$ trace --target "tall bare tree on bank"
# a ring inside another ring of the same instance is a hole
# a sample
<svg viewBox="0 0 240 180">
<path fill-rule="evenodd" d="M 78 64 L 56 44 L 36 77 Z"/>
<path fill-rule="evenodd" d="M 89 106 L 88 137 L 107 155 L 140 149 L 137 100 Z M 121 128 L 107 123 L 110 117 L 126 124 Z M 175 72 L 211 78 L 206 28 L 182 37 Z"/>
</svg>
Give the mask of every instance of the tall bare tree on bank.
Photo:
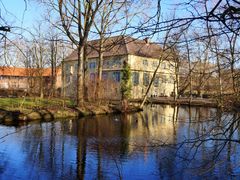
<svg viewBox="0 0 240 180">
<path fill-rule="evenodd" d="M 55 95 L 56 83 L 57 67 L 57 59 L 58 43 L 57 36 L 51 36 L 49 40 L 50 40 L 50 59 L 51 75 L 51 91 L 52 91 L 51 93 L 54 97 Z"/>
<path fill-rule="evenodd" d="M 231 75 L 232 87 L 234 95 L 239 95 L 237 94 L 236 79 L 236 65 L 237 63 L 240 59 L 238 56 L 239 53 L 238 48 L 240 47 L 237 47 L 238 41 L 238 35 L 235 33 L 230 33 L 232 34 L 226 33 L 225 33 L 227 41 L 227 45 L 228 45 L 225 53 L 223 53 L 223 55 L 227 60 L 229 64 L 230 68 Z M 237 32 L 236 30 L 235 32 Z"/>
<path fill-rule="evenodd" d="M 44 80 L 43 75 L 44 71 L 44 67 L 46 64 L 46 57 L 47 51 L 45 38 L 42 29 L 42 25 L 40 22 L 35 29 L 36 34 L 37 33 L 33 40 L 33 49 L 32 53 L 33 59 L 35 63 L 34 64 L 38 71 L 36 74 L 38 76 L 39 82 L 38 80 L 39 88 L 39 94 L 40 98 L 43 98 L 44 96 Z"/>
<path fill-rule="evenodd" d="M 56 90 L 57 72 L 58 66 L 62 60 L 63 58 L 61 51 L 64 51 L 63 46 L 64 46 L 63 43 L 67 44 L 66 43 L 62 38 L 62 36 L 61 32 L 55 31 L 52 25 L 51 25 L 49 29 L 49 33 L 46 38 L 47 43 L 48 47 L 48 60 L 49 58 L 48 65 L 50 66 L 51 70 L 51 92 L 49 92 L 49 96 L 55 96 L 59 94 L 56 94 Z"/>
<path fill-rule="evenodd" d="M 170 54 L 171 52 L 173 62 L 174 76 L 175 76 L 174 79 L 174 87 L 173 91 L 174 93 L 173 95 L 175 103 L 176 101 L 179 97 L 179 81 L 180 65 L 181 61 L 178 50 L 177 49 L 174 45 L 171 49 Z"/>
<path fill-rule="evenodd" d="M 189 43 L 187 39 L 185 32 L 184 34 L 184 38 L 186 46 L 186 52 L 188 53 L 186 53 L 188 65 L 188 69 L 189 85 L 189 103 L 191 103 L 192 99 L 192 72 L 191 63 L 190 50 Z"/>
<path fill-rule="evenodd" d="M 105 0 L 102 6 L 97 13 L 97 17 L 95 19 L 94 24 L 94 28 L 99 39 L 97 47 L 93 47 L 98 53 L 98 66 L 96 86 L 95 95 L 95 99 L 98 99 L 100 91 L 99 90 L 102 78 L 103 55 L 103 53 L 111 50 L 115 46 L 122 41 L 124 37 L 127 33 L 128 28 L 130 27 L 131 23 L 136 16 L 140 16 L 143 14 L 141 6 L 145 5 L 144 6 L 146 9 L 148 6 L 144 0 L 140 2 L 136 2 L 127 0 Z M 117 42 L 108 42 L 109 37 L 116 33 L 122 35 L 122 38 L 118 38 Z"/>
<path fill-rule="evenodd" d="M 158 64 L 155 70 L 154 71 L 153 75 L 148 86 L 146 91 L 143 97 L 143 99 L 141 103 L 140 108 L 142 109 L 147 99 L 148 95 L 149 92 L 151 88 L 157 73 L 159 68 L 161 64 L 167 57 L 168 56 L 167 53 L 165 53 L 168 49 L 169 51 L 169 46 L 168 48 L 167 44 L 169 37 L 170 31 L 171 30 L 167 31 L 164 39 L 163 46 L 161 49 L 160 56 L 158 60 Z"/>
<path fill-rule="evenodd" d="M 120 1 L 112 0 L 105 0 L 102 6 L 99 10 L 97 14 L 97 18 L 95 18 L 94 25 L 94 27 L 99 37 L 99 41 L 96 50 L 98 53 L 98 63 L 97 78 L 95 92 L 95 99 L 99 98 L 100 89 L 100 85 L 102 78 L 103 55 L 103 53 L 109 49 L 114 45 L 110 44 L 106 48 L 106 43 L 105 43 L 109 37 L 112 33 L 109 29 L 114 26 L 120 19 L 125 17 L 118 17 L 120 12 L 124 6 L 125 5 L 126 5 L 128 1 L 124 0 Z M 127 28 L 123 28 L 124 31 Z"/>
<path fill-rule="evenodd" d="M 99 36 L 99 44 L 97 49 L 96 47 L 98 54 L 98 64 L 97 69 L 98 67 L 97 74 L 96 84 L 95 93 L 95 99 L 98 99 L 100 91 L 100 84 L 102 79 L 102 75 L 103 57 L 103 52 L 105 51 L 104 42 L 106 39 L 105 35 L 110 25 L 111 17 L 110 17 L 113 10 L 114 2 L 110 4 L 109 5 L 109 0 L 106 0 L 106 1 L 102 7 L 102 8 L 101 12 L 97 13 L 99 14 L 99 19 L 95 19 L 99 22 L 94 21 L 94 28 L 95 28 L 97 33 Z"/>
<path fill-rule="evenodd" d="M 217 88 L 218 92 L 217 96 L 218 104 L 219 107 L 222 107 L 223 103 L 223 97 L 222 99 L 223 93 L 222 72 L 223 69 L 221 61 L 222 57 L 222 53 L 220 49 L 220 44 L 222 44 L 216 37 L 212 37 L 211 40 L 211 50 L 215 56 L 216 62 L 216 67 L 217 65 L 216 69 L 218 78 L 218 83 Z M 209 30 L 209 31 L 212 35 L 213 33 L 213 31 L 211 27 Z"/>
<path fill-rule="evenodd" d="M 85 74 L 84 69 L 85 64 L 84 53 L 84 49 L 86 46 L 87 41 L 89 34 L 91 28 L 96 14 L 103 2 L 103 0 L 78 0 L 72 1 L 62 0 L 58 0 L 57 5 L 57 9 L 59 13 L 61 21 L 62 26 L 64 30 L 64 31 L 72 43 L 76 45 L 77 47 L 78 60 L 77 67 L 77 105 L 80 106 L 84 100 L 84 78 Z"/>
</svg>

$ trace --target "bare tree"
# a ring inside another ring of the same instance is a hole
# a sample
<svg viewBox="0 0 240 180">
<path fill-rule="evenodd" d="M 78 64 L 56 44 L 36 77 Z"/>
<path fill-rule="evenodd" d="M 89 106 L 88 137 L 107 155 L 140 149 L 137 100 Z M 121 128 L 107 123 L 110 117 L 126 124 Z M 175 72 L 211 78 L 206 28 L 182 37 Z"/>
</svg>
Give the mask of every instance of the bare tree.
<svg viewBox="0 0 240 180">
<path fill-rule="evenodd" d="M 188 65 L 188 69 L 189 85 L 189 101 L 191 104 L 192 98 L 192 72 L 191 63 L 190 50 L 189 43 L 187 39 L 186 35 L 184 32 L 184 37 L 186 45 L 186 52 L 188 53 L 186 53 Z"/>
<path fill-rule="evenodd" d="M 77 85 L 77 106 L 81 105 L 84 99 L 84 80 L 85 68 L 84 49 L 86 45 L 89 33 L 93 23 L 96 14 L 103 2 L 103 0 L 93 0 L 89 1 L 85 0 L 83 1 L 79 0 L 75 1 L 58 0 L 57 4 L 57 8 L 61 19 L 62 25 L 63 28 L 66 34 L 73 44 L 74 43 L 77 47 L 78 56 Z M 53 1 L 52 4 L 54 3 Z"/>
<path fill-rule="evenodd" d="M 220 44 L 222 44 L 220 40 L 219 40 L 215 37 L 214 36 L 211 40 L 211 52 L 212 50 L 215 55 L 216 59 L 217 71 L 216 69 L 218 76 L 218 82 L 217 80 L 218 84 L 217 88 L 218 90 L 218 103 L 221 108 L 223 105 L 223 97 L 222 99 L 223 93 L 223 87 L 222 78 L 223 80 L 222 73 L 223 75 L 222 70 L 223 70 L 222 63 L 222 55 L 221 55 L 222 53 L 220 48 Z M 213 30 L 211 29 L 210 30 L 210 31 L 213 35 Z"/>
<path fill-rule="evenodd" d="M 175 75 L 173 82 L 174 80 L 174 87 L 173 91 L 174 93 L 173 95 L 175 103 L 177 98 L 178 100 L 179 96 L 179 82 L 180 66 L 181 61 L 180 56 L 178 50 L 175 46 L 173 46 L 170 51 L 171 55 L 172 55 L 172 59 L 170 59 L 173 61 L 172 64 L 174 71 L 174 77 Z M 171 65 L 171 60 L 170 62 Z"/>
<path fill-rule="evenodd" d="M 97 78 L 95 92 L 95 99 L 99 98 L 100 89 L 100 85 L 102 78 L 103 55 L 104 52 L 110 50 L 108 49 L 112 48 L 113 44 L 110 44 L 106 45 L 106 42 L 111 35 L 112 33 L 110 29 L 114 27 L 118 21 L 119 21 L 125 17 L 117 17 L 120 16 L 120 13 L 123 8 L 127 3 L 127 1 L 125 0 L 121 1 L 111 0 L 105 0 L 102 6 L 97 13 L 97 17 L 93 23 L 96 30 L 97 34 L 99 37 L 99 43 L 96 48 L 93 46 L 94 49 L 96 49 L 99 55 L 98 58 L 98 65 Z M 124 31 L 127 28 L 123 28 Z"/>
<path fill-rule="evenodd" d="M 226 50 L 225 53 L 223 53 L 224 56 L 227 60 L 230 66 L 231 77 L 233 93 L 236 95 L 237 95 L 236 80 L 236 65 L 239 60 L 238 53 L 239 55 L 237 44 L 238 39 L 238 35 L 234 33 L 230 34 L 229 33 L 225 33 L 228 45 Z"/>
<path fill-rule="evenodd" d="M 158 60 L 158 64 L 155 70 L 154 71 L 153 75 L 148 86 L 146 91 L 143 97 L 143 99 L 141 103 L 140 108 L 144 108 L 143 107 L 147 99 L 148 95 L 149 92 L 151 88 L 157 73 L 161 64 L 165 59 L 165 57 L 166 59 L 168 55 L 166 53 L 167 50 L 169 50 L 169 46 L 168 48 L 167 43 L 169 36 L 170 31 L 167 31 L 164 39 L 163 46 L 161 49 L 160 56 Z"/>
</svg>

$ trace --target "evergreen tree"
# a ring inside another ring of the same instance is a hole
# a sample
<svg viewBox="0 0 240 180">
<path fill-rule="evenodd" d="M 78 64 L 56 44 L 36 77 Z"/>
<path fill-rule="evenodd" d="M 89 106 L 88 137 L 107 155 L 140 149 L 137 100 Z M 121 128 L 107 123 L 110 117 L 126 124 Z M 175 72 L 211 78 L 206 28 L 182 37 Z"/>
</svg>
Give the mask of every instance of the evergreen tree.
<svg viewBox="0 0 240 180">
<path fill-rule="evenodd" d="M 131 74 L 130 67 L 127 62 L 124 61 L 122 72 L 121 83 L 121 88 L 122 100 L 126 100 L 130 98 L 131 94 Z"/>
</svg>

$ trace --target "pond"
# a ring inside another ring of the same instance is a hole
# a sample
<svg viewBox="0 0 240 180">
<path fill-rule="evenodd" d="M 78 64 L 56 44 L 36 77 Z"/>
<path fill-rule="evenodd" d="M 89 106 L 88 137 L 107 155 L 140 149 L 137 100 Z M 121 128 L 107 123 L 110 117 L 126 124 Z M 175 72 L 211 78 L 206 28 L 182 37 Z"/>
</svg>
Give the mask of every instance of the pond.
<svg viewBox="0 0 240 180">
<path fill-rule="evenodd" d="M 125 115 L 121 114 L 92 117 L 88 117 L 79 119 L 67 119 L 49 122 L 33 122 L 26 124 L 4 125 L 0 125 L 0 179 L 118 179 L 231 179 L 240 179 L 240 134 L 239 115 L 232 113 L 222 113 L 216 109 L 210 108 L 181 106 L 179 107 L 174 107 L 167 105 L 155 105 L 145 107 L 143 112 Z"/>
</svg>

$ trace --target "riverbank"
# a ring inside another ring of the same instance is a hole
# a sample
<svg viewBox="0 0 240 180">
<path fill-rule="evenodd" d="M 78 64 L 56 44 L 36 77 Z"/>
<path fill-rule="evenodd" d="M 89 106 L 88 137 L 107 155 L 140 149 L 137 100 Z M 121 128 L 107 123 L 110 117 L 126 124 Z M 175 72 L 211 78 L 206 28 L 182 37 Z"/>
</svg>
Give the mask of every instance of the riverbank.
<svg viewBox="0 0 240 180">
<path fill-rule="evenodd" d="M 174 100 L 174 98 L 172 97 L 152 97 L 147 99 L 147 103 L 157 104 L 161 104 L 178 105 L 184 105 L 197 106 L 212 107 L 217 108 L 218 106 L 218 105 L 217 101 L 213 99 L 195 98 L 191 99 L 191 100 L 188 98 L 181 98 Z M 131 102 L 136 102 L 138 103 L 142 101 L 142 99 L 133 99 L 135 100 L 131 100 Z"/>
<path fill-rule="evenodd" d="M 45 121 L 63 118 L 77 117 L 92 116 L 106 114 L 119 113 L 123 112 L 119 103 L 119 101 L 111 102 L 101 101 L 105 103 L 87 102 L 83 103 L 82 106 L 78 107 L 74 106 L 74 102 L 68 99 L 44 99 L 29 97 L 26 98 L 0 98 L 0 122 L 22 121 L 43 120 Z M 168 97 L 152 97 L 147 99 L 147 103 L 156 104 L 182 105 L 199 106 L 218 108 L 219 107 L 217 101 L 213 99 L 193 98 L 191 101 L 187 98 L 180 98 L 175 101 L 174 98 Z M 224 104 L 224 109 L 227 111 L 238 111 L 240 106 L 233 105 L 232 101 L 228 100 Z M 141 111 L 138 106 L 130 105 L 125 112 L 136 112 Z M 141 99 L 133 99 L 135 100 L 130 100 L 130 104 L 139 103 L 143 100 Z"/>
<path fill-rule="evenodd" d="M 0 98 L 0 122 L 18 121 L 47 120 L 52 120 L 61 118 L 78 117 L 91 116 L 105 114 L 118 113 L 122 113 L 121 108 L 118 104 L 104 103 L 88 102 L 84 103 L 79 107 L 75 107 L 73 102 L 69 100 L 57 99 L 51 99 L 29 98 Z M 127 112 L 135 112 L 141 110 L 134 106 L 130 106 Z"/>
</svg>

